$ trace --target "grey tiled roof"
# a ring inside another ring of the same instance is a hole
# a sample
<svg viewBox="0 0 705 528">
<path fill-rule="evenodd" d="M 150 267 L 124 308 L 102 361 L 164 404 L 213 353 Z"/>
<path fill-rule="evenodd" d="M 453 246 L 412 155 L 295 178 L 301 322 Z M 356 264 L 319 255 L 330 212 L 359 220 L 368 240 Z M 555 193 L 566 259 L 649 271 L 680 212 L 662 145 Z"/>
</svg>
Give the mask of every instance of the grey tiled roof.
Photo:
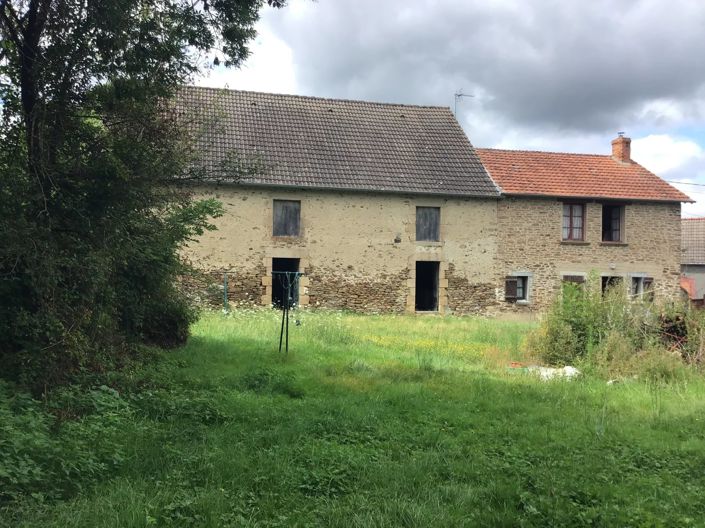
<svg viewBox="0 0 705 528">
<path fill-rule="evenodd" d="M 681 219 L 682 258 L 680 263 L 684 264 L 705 264 L 705 218 Z"/>
<path fill-rule="evenodd" d="M 249 184 L 366 191 L 496 197 L 500 192 L 487 173 L 466 136 L 448 108 L 377 103 L 184 86 L 177 96 L 177 109 L 181 118 L 189 122 L 205 165 L 217 174 L 227 159 L 230 167 L 254 168 L 239 181 Z"/>
</svg>

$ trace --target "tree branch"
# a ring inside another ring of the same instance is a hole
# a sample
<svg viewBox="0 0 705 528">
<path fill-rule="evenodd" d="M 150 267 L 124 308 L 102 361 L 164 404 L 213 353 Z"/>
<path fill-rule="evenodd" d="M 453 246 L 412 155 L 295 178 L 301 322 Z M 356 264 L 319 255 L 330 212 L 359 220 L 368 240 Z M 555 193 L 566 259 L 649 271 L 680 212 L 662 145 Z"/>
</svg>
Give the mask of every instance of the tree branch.
<svg viewBox="0 0 705 528">
<path fill-rule="evenodd" d="M 21 41 L 19 33 L 21 29 L 17 23 L 17 17 L 8 0 L 0 0 L 0 17 L 6 30 L 10 37 L 10 40 L 19 48 L 21 45 Z M 15 21 L 11 20 L 8 12 L 14 16 Z"/>
</svg>

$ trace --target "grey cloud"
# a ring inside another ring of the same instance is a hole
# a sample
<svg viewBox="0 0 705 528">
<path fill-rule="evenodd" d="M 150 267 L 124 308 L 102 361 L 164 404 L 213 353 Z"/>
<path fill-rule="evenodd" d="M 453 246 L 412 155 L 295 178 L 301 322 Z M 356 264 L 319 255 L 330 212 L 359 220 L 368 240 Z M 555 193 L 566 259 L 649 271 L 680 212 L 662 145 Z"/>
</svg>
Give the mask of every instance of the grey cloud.
<svg viewBox="0 0 705 528">
<path fill-rule="evenodd" d="M 267 23 L 293 50 L 297 79 L 303 92 L 330 97 L 344 97 L 424 104 L 452 104 L 452 92 L 459 87 L 480 94 L 473 104 L 517 127 L 542 127 L 578 131 L 617 130 L 627 122 L 634 121 L 646 102 L 664 97 L 690 108 L 703 108 L 695 104 L 705 85 L 705 3 L 698 0 L 584 1 L 545 0 L 488 2 L 373 0 L 321 0 L 309 6 L 306 17 L 288 17 L 283 13 L 268 18 Z"/>
</svg>

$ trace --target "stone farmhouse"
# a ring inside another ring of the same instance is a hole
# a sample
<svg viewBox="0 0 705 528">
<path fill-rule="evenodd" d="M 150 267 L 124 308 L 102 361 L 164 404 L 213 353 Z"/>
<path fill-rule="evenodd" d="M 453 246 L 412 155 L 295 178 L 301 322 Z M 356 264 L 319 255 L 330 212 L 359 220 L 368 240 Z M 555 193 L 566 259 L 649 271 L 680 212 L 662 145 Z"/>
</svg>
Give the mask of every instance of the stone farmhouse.
<svg viewBox="0 0 705 528">
<path fill-rule="evenodd" d="M 680 203 L 690 198 L 631 160 L 629 138 L 615 138 L 611 155 L 586 155 L 475 149 L 448 108 L 377 103 L 203 88 L 184 87 L 177 100 L 178 115 L 189 122 L 204 163 L 227 180 L 196 188 L 198 195 L 218 198 L 224 205 L 226 214 L 215 221 L 218 228 L 187 248 L 184 256 L 216 277 L 229 273 L 229 298 L 237 303 L 278 304 L 283 293 L 275 272 L 296 271 L 303 273 L 298 287 L 298 304 L 370 312 L 498 313 L 504 311 L 538 311 L 546 308 L 565 281 L 582 282 L 591 270 L 601 275 L 604 286 L 623 281 L 633 294 L 669 298 L 678 297 L 680 268 Z"/>
<path fill-rule="evenodd" d="M 630 156 L 630 139 L 621 136 L 612 141 L 612 155 L 595 155 L 476 149 L 492 179 L 501 187 L 503 196 L 498 202 L 498 262 L 507 275 L 516 277 L 519 290 L 516 303 L 543 307 L 550 303 L 564 281 L 583 283 L 591 270 L 601 276 L 602 288 L 622 281 L 632 295 L 647 295 L 676 300 L 680 296 L 680 202 L 691 201 L 688 197 L 632 160 Z"/>
</svg>

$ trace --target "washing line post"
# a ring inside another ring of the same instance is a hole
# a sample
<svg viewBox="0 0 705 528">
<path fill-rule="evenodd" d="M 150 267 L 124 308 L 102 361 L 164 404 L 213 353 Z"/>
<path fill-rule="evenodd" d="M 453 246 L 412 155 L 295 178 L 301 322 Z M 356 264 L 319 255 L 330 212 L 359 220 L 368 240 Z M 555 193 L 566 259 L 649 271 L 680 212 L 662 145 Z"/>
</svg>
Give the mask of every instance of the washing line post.
<svg viewBox="0 0 705 528">
<path fill-rule="evenodd" d="M 224 271 L 223 286 L 223 311 L 227 313 L 229 311 L 228 294 L 228 273 Z"/>
<path fill-rule="evenodd" d="M 282 287 L 284 295 L 281 306 L 282 310 L 282 316 L 280 332 L 279 349 L 280 354 L 284 345 L 284 351 L 288 356 L 289 346 L 289 317 L 291 308 L 298 303 L 298 298 L 294 300 L 294 292 L 298 297 L 299 279 L 302 273 L 298 272 L 278 271 L 273 271 L 273 281 L 277 281 Z"/>
</svg>

